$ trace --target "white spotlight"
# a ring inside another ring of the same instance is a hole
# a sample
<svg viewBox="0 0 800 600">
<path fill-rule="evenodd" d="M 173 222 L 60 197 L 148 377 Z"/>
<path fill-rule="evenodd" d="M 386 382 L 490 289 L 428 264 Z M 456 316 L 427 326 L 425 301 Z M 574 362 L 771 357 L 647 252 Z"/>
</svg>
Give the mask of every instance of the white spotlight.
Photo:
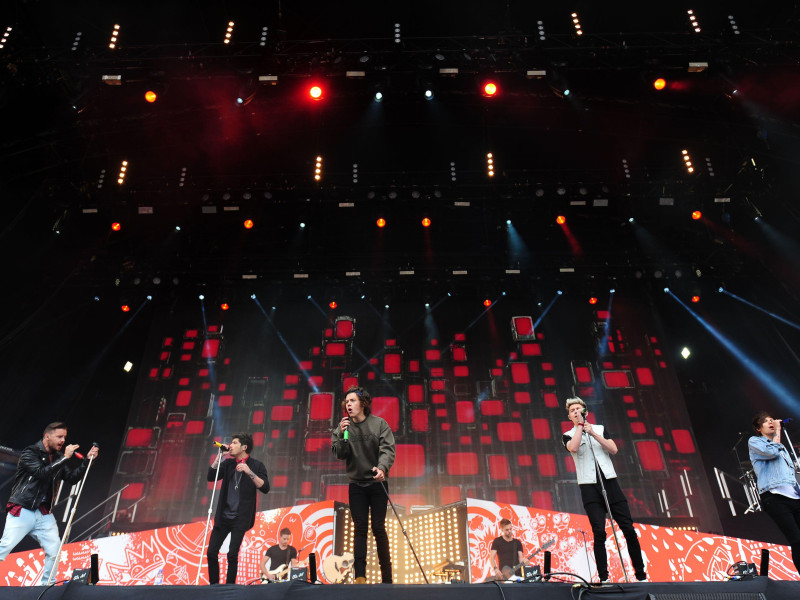
<svg viewBox="0 0 800 600">
<path fill-rule="evenodd" d="M 203 294 L 201 294 L 198 296 L 199 300 L 203 301 L 205 298 Z"/>
<path fill-rule="evenodd" d="M 426 99 L 429 100 L 433 99 L 434 94 L 433 93 L 429 88 L 428 90 L 426 90 L 424 94 Z"/>
<path fill-rule="evenodd" d="M 256 294 L 254 293 L 250 295 L 251 299 L 256 300 Z"/>
<path fill-rule="evenodd" d="M 131 361 L 126 361 L 125 365 L 123 366 L 123 370 L 126 372 L 130 372 L 133 367 L 133 363 L 129 362 Z"/>
<path fill-rule="evenodd" d="M 681 352 L 681 356 L 685 359 L 689 359 L 687 358 L 691 355 L 691 351 L 687 348 L 689 347 L 684 347 Z"/>
</svg>

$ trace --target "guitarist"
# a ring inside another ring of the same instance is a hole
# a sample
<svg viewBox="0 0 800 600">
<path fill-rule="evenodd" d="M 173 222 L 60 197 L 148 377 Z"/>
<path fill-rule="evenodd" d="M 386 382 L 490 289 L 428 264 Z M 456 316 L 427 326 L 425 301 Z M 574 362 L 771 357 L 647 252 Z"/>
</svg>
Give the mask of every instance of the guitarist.
<svg viewBox="0 0 800 600">
<path fill-rule="evenodd" d="M 490 564 L 497 580 L 503 580 L 513 575 L 512 571 L 508 576 L 505 575 L 503 570 L 510 571 L 516 566 L 528 565 L 529 561 L 524 557 L 522 543 L 513 537 L 513 528 L 510 520 L 504 518 L 499 522 L 502 535 L 494 539 L 491 546 L 490 555 Z"/>
<path fill-rule="evenodd" d="M 297 558 L 298 554 L 297 549 L 290 545 L 291 537 L 291 530 L 288 528 L 283 528 L 279 533 L 279 543 L 270 547 L 265 553 L 260 566 L 262 580 L 266 579 L 272 581 L 285 578 L 291 568 L 297 567 Z"/>
</svg>

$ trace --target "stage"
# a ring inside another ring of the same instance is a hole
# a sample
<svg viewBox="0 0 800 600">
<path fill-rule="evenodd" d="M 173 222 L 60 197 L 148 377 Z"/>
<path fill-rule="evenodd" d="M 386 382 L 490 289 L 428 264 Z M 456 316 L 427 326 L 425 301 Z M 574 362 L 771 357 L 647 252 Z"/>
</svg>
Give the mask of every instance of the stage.
<svg viewBox="0 0 800 600">
<path fill-rule="evenodd" d="M 99 599 L 108 600 L 193 599 L 236 598 L 240 600 L 251 598 L 274 600 L 353 600 L 357 594 L 364 594 L 365 599 L 378 593 L 382 600 L 406 600 L 411 594 L 423 600 L 483 600 L 493 597 L 503 600 L 527 600 L 533 595 L 539 600 L 574 600 L 579 591 L 590 595 L 631 600 L 655 600 L 659 598 L 706 599 L 711 595 L 717 600 L 743 600 L 747 598 L 771 600 L 793 600 L 800 596 L 800 582 L 776 581 L 760 577 L 747 580 L 718 582 L 668 583 L 650 582 L 608 585 L 581 590 L 568 583 L 537 583 L 438 585 L 382 585 L 378 586 L 316 585 L 297 581 L 270 585 L 236 586 L 221 585 L 213 586 L 91 586 L 76 582 L 54 587 L 42 594 L 43 587 L 14 588 L 0 588 L 0 600 L 34 600 L 43 599 L 86 600 Z"/>
</svg>

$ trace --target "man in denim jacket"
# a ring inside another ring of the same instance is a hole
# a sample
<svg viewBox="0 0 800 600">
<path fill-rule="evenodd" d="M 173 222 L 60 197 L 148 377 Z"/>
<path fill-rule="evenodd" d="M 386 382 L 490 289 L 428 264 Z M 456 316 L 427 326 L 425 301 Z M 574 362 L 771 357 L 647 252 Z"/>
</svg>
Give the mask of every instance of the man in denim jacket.
<svg viewBox="0 0 800 600">
<path fill-rule="evenodd" d="M 751 437 L 748 443 L 750 457 L 757 479 L 762 507 L 784 533 L 787 537 L 796 569 L 800 572 L 800 489 L 795 474 L 795 467 L 787 449 L 781 441 L 781 421 L 772 418 L 767 412 L 760 412 L 753 418 L 753 427 L 759 435 Z"/>
</svg>

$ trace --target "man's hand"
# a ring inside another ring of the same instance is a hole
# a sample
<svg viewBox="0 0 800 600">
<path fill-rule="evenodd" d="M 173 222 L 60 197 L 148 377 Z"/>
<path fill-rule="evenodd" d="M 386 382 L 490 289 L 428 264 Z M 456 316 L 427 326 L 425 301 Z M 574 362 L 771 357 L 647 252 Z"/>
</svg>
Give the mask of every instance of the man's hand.
<svg viewBox="0 0 800 600">
<path fill-rule="evenodd" d="M 76 444 L 72 445 L 68 445 L 65 447 L 64 456 L 66 458 L 71 458 L 76 450 L 80 447 Z"/>
<path fill-rule="evenodd" d="M 253 473 L 249 466 L 245 463 L 244 462 L 236 465 L 236 471 L 243 472 L 249 476 L 251 476 Z"/>
<path fill-rule="evenodd" d="M 593 433 L 592 425 L 589 422 L 585 422 L 583 425 L 583 429 L 586 434 L 590 435 L 594 434 Z"/>
<path fill-rule="evenodd" d="M 99 453 L 99 449 L 97 446 L 93 446 L 88 453 L 86 457 L 87 458 L 92 459 L 96 459 Z"/>
<path fill-rule="evenodd" d="M 350 423 L 349 417 L 345 417 L 341 419 L 339 426 L 340 432 L 344 433 L 348 428 Z"/>
<path fill-rule="evenodd" d="M 385 474 L 383 470 L 378 468 L 379 467 L 373 467 L 372 470 L 375 474 L 376 475 L 372 478 L 380 482 L 385 481 Z"/>
</svg>

